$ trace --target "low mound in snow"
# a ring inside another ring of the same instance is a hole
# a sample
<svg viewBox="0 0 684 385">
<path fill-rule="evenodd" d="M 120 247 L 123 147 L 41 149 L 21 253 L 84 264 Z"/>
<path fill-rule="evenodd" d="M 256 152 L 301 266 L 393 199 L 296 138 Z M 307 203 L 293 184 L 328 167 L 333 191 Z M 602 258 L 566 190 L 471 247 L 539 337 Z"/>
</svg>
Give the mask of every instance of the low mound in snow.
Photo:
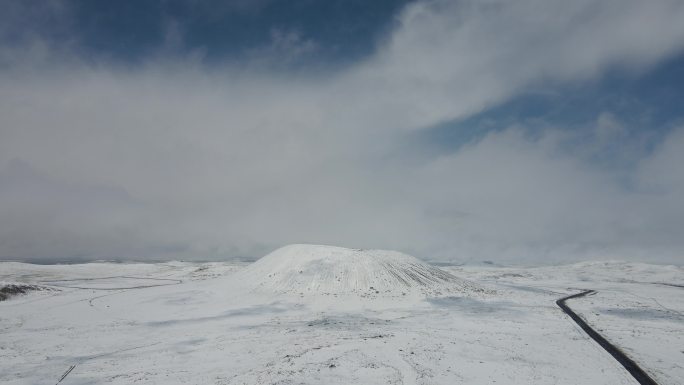
<svg viewBox="0 0 684 385">
<path fill-rule="evenodd" d="M 358 294 L 362 296 L 400 296 L 410 294 L 434 295 L 470 292 L 482 292 L 483 290 L 473 283 L 463 280 L 437 267 L 425 263 L 411 256 L 394 251 L 349 249 L 340 247 L 313 245 L 291 245 L 276 250 L 245 268 L 240 274 L 245 283 L 256 291 L 301 294 Z"/>
</svg>

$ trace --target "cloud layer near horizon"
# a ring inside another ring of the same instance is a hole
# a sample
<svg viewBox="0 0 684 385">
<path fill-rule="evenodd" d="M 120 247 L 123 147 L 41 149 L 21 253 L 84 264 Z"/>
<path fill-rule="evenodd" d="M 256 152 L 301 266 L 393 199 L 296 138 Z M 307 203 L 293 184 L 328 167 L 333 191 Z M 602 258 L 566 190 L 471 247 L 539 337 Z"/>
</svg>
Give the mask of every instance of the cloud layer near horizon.
<svg viewBox="0 0 684 385">
<path fill-rule="evenodd" d="M 605 112 L 581 132 L 550 126 L 532 135 L 523 124 L 494 132 L 446 154 L 433 151 L 429 143 L 406 142 L 413 134 L 441 123 L 479 114 L 530 90 L 589 81 L 616 69 L 638 73 L 681 51 L 684 44 L 684 4 L 680 1 L 522 1 L 423 1 L 410 4 L 397 17 L 396 27 L 380 41 L 374 54 L 344 68 L 295 73 L 268 69 L 288 52 L 299 56 L 315 46 L 307 39 L 277 39 L 239 64 L 205 67 L 200 60 L 166 50 L 136 68 L 86 64 L 73 47 L 55 47 L 31 36 L 28 51 L 12 46 L 3 47 L 0 104 L 0 258 L 24 259 L 107 258 L 132 259 L 209 258 L 258 255 L 289 242 L 325 243 L 344 246 L 399 249 L 427 259 L 460 260 L 490 259 L 505 262 L 551 262 L 593 258 L 615 258 L 679 263 L 684 253 L 684 128 L 675 129 L 646 150 L 647 134 L 626 139 L 620 118 Z M 617 142 L 622 167 L 603 167 L 594 159 Z"/>
</svg>

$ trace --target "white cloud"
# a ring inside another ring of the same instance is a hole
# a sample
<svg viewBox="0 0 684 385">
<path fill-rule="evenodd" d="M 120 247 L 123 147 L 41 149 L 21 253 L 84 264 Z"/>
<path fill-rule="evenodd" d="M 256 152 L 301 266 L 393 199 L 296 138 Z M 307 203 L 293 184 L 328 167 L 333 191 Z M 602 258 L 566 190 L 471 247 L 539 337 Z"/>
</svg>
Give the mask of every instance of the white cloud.
<svg viewBox="0 0 684 385">
<path fill-rule="evenodd" d="M 417 2 L 407 7 L 399 17 L 399 27 L 371 60 L 352 70 L 346 82 L 354 90 L 363 89 L 354 106 L 379 121 L 389 121 L 393 127 L 412 128 L 428 126 L 439 122 L 462 117 L 481 111 L 541 82 L 554 82 L 586 80 L 612 69 L 642 69 L 681 49 L 684 45 L 684 24 L 680 22 L 684 16 L 684 3 L 678 0 L 661 0 L 646 2 L 637 0 L 579 1 L 550 1 L 540 0 L 508 1 L 486 0 L 482 1 L 439 1 Z"/>
<path fill-rule="evenodd" d="M 529 138 L 520 129 L 513 128 L 493 134 L 453 155 L 444 157 L 426 167 L 426 173 L 420 184 L 430 198 L 424 201 L 439 208 L 468 214 L 453 217 L 449 250 L 464 259 L 496 257 L 530 261 L 542 258 L 553 262 L 566 259 L 601 258 L 638 258 L 675 262 L 681 258 L 684 243 L 681 239 L 681 230 L 684 225 L 682 205 L 683 185 L 671 185 L 656 194 L 644 179 L 644 175 L 679 173 L 674 153 L 680 153 L 684 146 L 680 139 L 682 130 L 676 131 L 664 141 L 663 148 L 638 160 L 639 167 L 630 175 L 631 188 L 626 190 L 619 179 L 622 175 L 597 167 L 583 159 L 581 150 L 574 152 L 560 151 L 565 142 L 575 138 L 549 130 L 540 139 Z"/>
<path fill-rule="evenodd" d="M 630 155 L 639 167 L 629 175 L 637 184 L 637 191 L 624 190 L 609 170 L 593 167 L 581 152 L 559 150 L 570 138 L 553 129 L 534 139 L 518 127 L 491 135 L 450 155 L 417 160 L 414 155 L 430 149 L 398 147 L 404 132 L 467 116 L 507 100 L 530 87 L 589 79 L 615 67 L 644 68 L 681 49 L 684 38 L 684 7 L 680 1 L 526 2 L 421 2 L 410 5 L 398 16 L 398 26 L 370 57 L 337 73 L 296 74 L 228 68 L 207 70 L 195 61 L 156 58 L 143 68 L 128 70 L 82 65 L 70 53 L 53 52 L 54 68 L 13 65 L 0 72 L 0 172 L 0 257 L 44 258 L 80 255 L 94 257 L 209 257 L 257 254 L 285 243 L 306 242 L 401 249 L 426 258 L 483 258 L 509 261 L 564 260 L 597 256 L 642 258 L 655 249 L 658 261 L 676 261 L 684 249 L 676 207 L 684 207 L 681 178 L 675 177 L 679 150 L 684 149 L 679 133 L 672 134 L 652 156 L 639 150 Z M 619 118 L 599 117 L 598 131 L 613 133 Z M 303 41 L 283 34 L 281 41 L 299 50 Z M 25 176 L 17 179 L 16 164 L 22 164 Z"/>
</svg>

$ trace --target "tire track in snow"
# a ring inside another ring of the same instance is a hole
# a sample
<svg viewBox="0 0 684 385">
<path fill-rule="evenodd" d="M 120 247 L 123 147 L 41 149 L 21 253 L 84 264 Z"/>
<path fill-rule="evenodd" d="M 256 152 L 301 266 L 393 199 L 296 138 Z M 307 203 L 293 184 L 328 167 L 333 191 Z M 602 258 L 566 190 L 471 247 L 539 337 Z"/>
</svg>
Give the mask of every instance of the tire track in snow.
<svg viewBox="0 0 684 385">
<path fill-rule="evenodd" d="M 56 385 L 62 382 L 74 369 L 77 365 L 81 365 L 91 360 L 103 357 L 111 356 L 116 354 L 130 351 L 143 348 L 159 345 L 162 342 L 157 342 L 150 344 L 137 346 L 129 348 L 117 350 L 111 352 L 107 352 L 99 354 L 81 357 L 81 358 L 77 360 L 77 363 L 70 366 L 60 378 L 57 382 Z"/>
<path fill-rule="evenodd" d="M 56 384 L 58 384 L 62 382 L 75 367 L 77 365 L 71 365 L 60 378 L 57 382 Z"/>
</svg>

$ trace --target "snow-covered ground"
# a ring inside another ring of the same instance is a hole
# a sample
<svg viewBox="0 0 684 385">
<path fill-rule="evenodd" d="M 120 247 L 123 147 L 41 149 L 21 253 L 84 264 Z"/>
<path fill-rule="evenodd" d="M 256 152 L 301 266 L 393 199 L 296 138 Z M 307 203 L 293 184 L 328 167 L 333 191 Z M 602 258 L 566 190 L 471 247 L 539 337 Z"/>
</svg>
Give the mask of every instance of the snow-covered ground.
<svg viewBox="0 0 684 385">
<path fill-rule="evenodd" d="M 433 267 L 404 254 L 291 245 L 250 266 L 243 263 L 200 263 L 36 265 L 8 262 L 0 263 L 0 283 L 40 285 L 52 290 L 34 290 L 0 302 L 0 382 L 10 384 L 56 383 L 71 368 L 60 384 L 129 383 L 192 384 L 635 384 L 630 375 L 556 306 L 554 300 L 582 289 L 596 289 L 596 295 L 570 300 L 568 304 L 648 371 L 661 384 L 681 384 L 684 377 L 684 288 L 663 284 L 684 284 L 684 268 L 615 262 L 532 268 L 503 268 L 492 266 Z"/>
</svg>

